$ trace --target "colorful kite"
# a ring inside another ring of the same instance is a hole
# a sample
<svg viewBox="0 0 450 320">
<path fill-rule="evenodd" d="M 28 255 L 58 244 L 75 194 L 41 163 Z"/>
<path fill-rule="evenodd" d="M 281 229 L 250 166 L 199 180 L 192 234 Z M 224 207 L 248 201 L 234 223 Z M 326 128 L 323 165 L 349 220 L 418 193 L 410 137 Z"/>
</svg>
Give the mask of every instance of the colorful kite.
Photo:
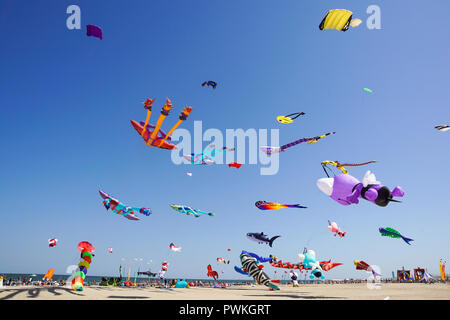
<svg viewBox="0 0 450 320">
<path fill-rule="evenodd" d="M 218 274 L 217 272 L 213 270 L 211 265 L 208 265 L 207 268 L 208 272 L 207 270 L 207 275 L 208 277 L 212 277 L 215 280 L 219 279 L 218 278 Z"/>
<path fill-rule="evenodd" d="M 210 86 L 214 89 L 216 88 L 217 84 L 216 82 L 212 81 L 204 81 L 206 82 L 202 83 L 202 87 L 204 87 L 206 84 L 206 86 Z"/>
<path fill-rule="evenodd" d="M 340 31 L 344 31 L 344 32 L 348 30 L 350 25 L 354 27 L 358 26 L 362 21 L 355 21 L 352 25 L 352 12 L 348 10 L 342 9 L 334 9 L 329 11 L 328 11 L 326 15 L 321 22 L 319 26 L 319 30 L 330 29 L 335 29 Z"/>
<path fill-rule="evenodd" d="M 227 151 L 233 151 L 236 149 L 234 148 L 230 148 L 224 147 L 220 149 L 216 149 L 215 145 L 211 145 L 207 146 L 203 151 L 203 152 L 196 154 L 192 153 L 191 155 L 183 155 L 183 158 L 187 160 L 192 164 L 199 165 L 210 165 L 215 164 L 215 161 L 210 158 L 212 158 Z"/>
<path fill-rule="evenodd" d="M 434 127 L 436 128 L 436 129 L 443 132 L 450 130 L 450 126 L 448 125 L 439 125 Z"/>
<path fill-rule="evenodd" d="M 363 90 L 367 93 L 373 93 L 373 90 L 372 90 L 368 88 L 363 88 Z"/>
<path fill-rule="evenodd" d="M 130 207 L 126 206 L 116 199 L 99 189 L 100 196 L 104 199 L 103 204 L 107 210 L 111 209 L 115 213 L 121 215 L 130 220 L 141 220 L 134 213 L 140 213 L 148 217 L 152 212 L 149 208 L 137 207 Z"/>
<path fill-rule="evenodd" d="M 51 270 L 50 268 L 44 276 L 43 279 L 50 280 L 51 280 L 55 271 L 56 270 L 52 268 Z"/>
<path fill-rule="evenodd" d="M 445 269 L 446 261 L 442 262 L 442 260 L 441 258 L 439 266 L 440 270 L 441 278 L 444 282 L 445 280 Z"/>
<path fill-rule="evenodd" d="M 177 252 L 181 251 L 181 249 L 183 248 L 179 247 L 176 246 L 172 243 L 171 242 L 169 246 L 170 250 Z"/>
<path fill-rule="evenodd" d="M 368 171 L 361 182 L 349 174 L 341 174 L 337 175 L 333 178 L 322 178 L 317 181 L 317 185 L 320 190 L 328 196 L 342 205 L 346 206 L 359 203 L 358 198 L 362 198 L 382 207 L 386 206 L 391 202 L 401 202 L 392 198 L 395 197 L 403 197 L 404 193 L 401 187 L 397 186 L 391 191 L 386 186 L 382 186 L 380 182 L 376 180 L 376 176 Z"/>
<path fill-rule="evenodd" d="M 379 231 L 382 236 L 385 236 L 393 238 L 399 238 L 403 239 L 406 243 L 410 245 L 410 241 L 414 241 L 413 239 L 407 238 L 402 235 L 396 230 L 392 228 L 388 227 L 386 228 L 379 228 Z"/>
<path fill-rule="evenodd" d="M 316 260 L 315 252 L 312 250 L 308 250 L 305 248 L 303 252 L 303 254 L 298 254 L 299 260 L 303 265 L 304 269 L 309 270 L 311 271 L 310 279 L 317 278 L 324 279 L 324 277 L 322 274 L 323 270 L 320 264 L 321 263 Z"/>
<path fill-rule="evenodd" d="M 113 253 L 113 249 L 112 248 L 108 248 L 108 252 L 111 253 Z"/>
<path fill-rule="evenodd" d="M 379 274 L 374 270 L 372 266 L 367 263 L 363 261 L 354 260 L 354 265 L 355 265 L 357 270 L 364 270 L 370 272 L 375 276 L 381 276 L 381 274 Z"/>
<path fill-rule="evenodd" d="M 284 116 L 277 116 L 277 121 L 284 124 L 288 124 L 293 122 L 293 120 L 297 118 L 301 115 L 305 115 L 305 113 L 303 112 L 296 112 L 298 113 L 294 113 Z"/>
<path fill-rule="evenodd" d="M 278 204 L 280 203 L 261 201 L 257 201 L 255 204 L 255 206 L 259 208 L 261 210 L 276 210 L 284 208 L 308 208 L 299 204 L 287 205 L 289 204 Z"/>
<path fill-rule="evenodd" d="M 49 239 L 48 241 L 49 247 L 53 247 L 56 246 L 56 245 L 58 241 L 58 239 Z"/>
<path fill-rule="evenodd" d="M 272 290 L 280 290 L 277 286 L 270 282 L 270 280 L 266 273 L 261 269 L 263 269 L 263 265 L 257 261 L 257 259 L 245 253 L 241 253 L 240 258 L 242 266 L 243 271 L 251 275 L 257 283 L 262 284 L 268 287 Z"/>
<path fill-rule="evenodd" d="M 78 244 L 77 248 L 81 253 L 81 260 L 78 265 L 78 267 L 75 271 L 72 276 L 73 278 L 71 283 L 73 291 L 83 291 L 84 281 L 85 277 L 90 266 L 91 260 L 92 262 L 93 253 L 95 250 L 93 246 L 89 242 L 83 241 Z"/>
<path fill-rule="evenodd" d="M 93 25 L 88 25 L 86 26 L 87 32 L 87 36 L 92 36 L 100 39 L 101 41 L 102 39 L 102 29 L 100 27 Z"/>
<path fill-rule="evenodd" d="M 198 218 L 202 214 L 210 216 L 214 216 L 214 213 L 209 213 L 198 210 L 187 206 L 177 205 L 170 205 L 171 208 L 180 213 L 183 213 L 187 215 L 191 215 L 196 217 Z"/>
<path fill-rule="evenodd" d="M 329 135 L 335 134 L 335 132 L 331 132 L 329 133 L 323 134 L 323 135 L 310 138 L 303 138 L 282 146 L 281 147 L 263 146 L 259 147 L 261 148 L 259 149 L 267 154 L 272 154 L 282 152 L 286 149 L 301 143 L 305 142 L 309 143 L 309 144 L 318 142 L 318 140 L 325 137 Z"/>
<path fill-rule="evenodd" d="M 162 108 L 160 116 L 158 119 L 156 126 L 148 124 L 151 115 L 152 105 L 155 99 L 148 99 L 143 103 L 147 112 L 147 117 L 145 122 L 141 122 L 139 123 L 131 119 L 131 124 L 135 129 L 142 137 L 148 146 L 171 150 L 176 149 L 175 145 L 166 141 L 166 140 L 171 141 L 170 136 L 173 132 L 181 123 L 187 119 L 193 109 L 189 106 L 184 108 L 179 117 L 178 121 L 170 130 L 167 134 L 163 132 L 160 128 L 165 119 L 169 114 L 173 107 L 171 101 L 168 99 L 166 99 L 166 104 Z"/>
<path fill-rule="evenodd" d="M 226 260 L 220 257 L 218 257 L 217 260 L 218 263 L 228 264 L 231 262 L 228 260 Z"/>
<path fill-rule="evenodd" d="M 328 228 L 330 231 L 334 233 L 334 236 L 339 235 L 341 238 L 345 236 L 346 232 L 342 232 L 339 228 L 336 222 L 331 222 L 328 220 L 329 225 Z"/>
<path fill-rule="evenodd" d="M 266 234 L 265 235 L 262 231 L 261 233 L 247 233 L 247 238 L 251 240 L 260 243 L 258 244 L 262 244 L 264 243 L 269 244 L 270 247 L 272 247 L 273 241 L 281 236 L 278 235 L 273 237 L 269 239 Z"/>
<path fill-rule="evenodd" d="M 352 163 L 342 163 L 342 164 L 338 161 L 334 161 L 324 160 L 326 161 L 322 161 L 321 164 L 324 170 L 328 177 L 329 177 L 328 172 L 327 174 L 326 168 L 328 168 L 327 165 L 331 165 L 336 166 L 337 169 L 341 170 L 343 174 L 348 174 L 348 171 L 344 168 L 346 167 L 350 167 L 361 166 L 366 165 L 371 163 L 375 163 L 377 161 L 372 161 L 361 163 L 354 164 Z"/>
<path fill-rule="evenodd" d="M 164 280 L 165 278 L 165 273 L 167 272 L 168 266 L 169 265 L 165 260 L 163 263 L 162 261 L 162 266 L 160 272 L 159 271 L 158 275 L 160 279 L 160 280 Z"/>
</svg>

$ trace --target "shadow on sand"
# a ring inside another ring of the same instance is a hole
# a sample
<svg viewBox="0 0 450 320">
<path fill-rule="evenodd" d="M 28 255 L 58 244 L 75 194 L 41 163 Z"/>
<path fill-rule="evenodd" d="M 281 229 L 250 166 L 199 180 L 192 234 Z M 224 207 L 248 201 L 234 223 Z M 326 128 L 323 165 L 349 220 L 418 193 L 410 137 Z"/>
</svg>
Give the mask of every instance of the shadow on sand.
<svg viewBox="0 0 450 320">
<path fill-rule="evenodd" d="M 10 299 L 21 293 L 26 292 L 29 294 L 25 297 L 28 298 L 37 298 L 42 291 L 47 291 L 51 293 L 56 296 L 62 295 L 62 292 L 67 292 L 76 296 L 83 296 L 82 294 L 76 293 L 71 289 L 65 288 L 56 287 L 42 288 L 36 287 L 38 288 L 11 289 L 3 290 L 0 291 L 0 293 L 12 291 L 11 293 L 3 297 L 0 297 L 0 300 L 5 300 Z"/>
</svg>

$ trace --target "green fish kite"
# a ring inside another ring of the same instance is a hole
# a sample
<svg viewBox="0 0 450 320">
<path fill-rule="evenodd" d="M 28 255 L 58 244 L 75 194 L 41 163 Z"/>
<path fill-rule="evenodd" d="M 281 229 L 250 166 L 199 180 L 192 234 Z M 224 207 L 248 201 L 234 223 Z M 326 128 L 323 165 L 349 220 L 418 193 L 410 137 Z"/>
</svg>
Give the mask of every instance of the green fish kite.
<svg viewBox="0 0 450 320">
<path fill-rule="evenodd" d="M 382 236 L 386 236 L 394 238 L 402 238 L 406 243 L 410 245 L 409 241 L 414 241 L 413 239 L 407 238 L 402 235 L 396 230 L 392 228 L 388 227 L 386 228 L 379 228 L 379 232 L 380 232 Z"/>
</svg>

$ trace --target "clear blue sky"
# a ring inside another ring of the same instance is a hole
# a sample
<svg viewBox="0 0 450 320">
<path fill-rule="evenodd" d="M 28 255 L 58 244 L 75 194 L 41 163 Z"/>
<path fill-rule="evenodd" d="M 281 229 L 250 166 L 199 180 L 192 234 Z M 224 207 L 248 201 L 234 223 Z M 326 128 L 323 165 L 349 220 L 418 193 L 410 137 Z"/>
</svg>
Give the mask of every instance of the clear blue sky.
<svg viewBox="0 0 450 320">
<path fill-rule="evenodd" d="M 44 273 L 52 266 L 62 275 L 68 265 L 78 263 L 77 242 L 87 240 L 97 248 L 88 275 L 116 275 L 120 263 L 127 269 L 132 258 L 144 258 L 132 266 L 159 270 L 162 260 L 170 262 L 167 277 L 206 278 L 206 266 L 211 263 L 227 279 L 246 279 L 234 271 L 241 249 L 267 255 L 271 253 L 284 260 L 294 262 L 305 246 L 316 251 L 318 260 L 331 259 L 345 264 L 325 274 L 326 278 L 367 277 L 351 263 L 356 259 L 379 265 L 384 276 L 401 267 L 425 267 L 433 274 L 438 274 L 439 258 L 449 259 L 449 184 L 450 133 L 435 130 L 434 125 L 450 123 L 449 98 L 449 2 L 444 0 L 426 1 L 275 1 L 265 0 L 226 1 L 44 1 L 4 0 L 0 3 L 0 103 L 1 201 L 0 272 Z M 313 145 L 301 144 L 280 155 L 280 171 L 274 176 L 260 176 L 260 165 L 243 165 L 239 170 L 225 165 L 205 166 L 174 165 L 170 159 L 170 151 L 147 147 L 128 121 L 146 119 L 141 101 L 148 97 L 156 98 L 153 122 L 166 96 L 176 106 L 162 127 L 167 130 L 176 121 L 182 106 L 191 105 L 194 111 L 182 127 L 192 131 L 194 120 L 203 120 L 203 129 L 280 128 L 280 143 L 333 131 L 337 133 Z M 390 188 L 401 185 L 406 194 L 402 201 L 382 208 L 365 201 L 347 208 L 328 198 L 316 186 L 316 180 L 324 176 L 320 162 L 327 159 L 354 162 L 378 160 L 377 164 L 349 170 L 359 180 L 369 168 L 379 180 Z M 154 213 L 135 222 L 105 211 L 97 190 L 101 188 L 129 205 L 150 207 Z M 348 8 L 364 23 L 345 32 L 317 28 L 328 9 Z M 259 200 L 304 204 L 309 208 L 259 211 L 253 203 Z M 168 206 L 174 203 L 214 212 L 216 216 L 196 218 L 178 214 Z M 72 4 L 80 5 L 82 30 L 66 29 L 66 8 Z M 275 241 L 273 249 L 247 240 L 246 232 L 261 232 L 283 236 Z M 381 7 L 381 30 L 368 30 L 366 8 L 373 3 Z M 377 228 L 390 226 L 415 240 L 410 247 L 400 240 L 381 237 Z M 302 111 L 307 114 L 288 126 L 277 123 L 275 116 Z M 327 230 L 327 220 L 333 220 L 348 233 L 344 239 L 336 238 Z M 102 27 L 104 40 L 86 36 L 86 23 Z M 216 90 L 200 87 L 205 79 L 219 82 Z M 47 239 L 54 237 L 60 239 L 56 248 L 48 248 Z M 168 250 L 170 241 L 183 248 L 179 254 Z M 231 259 L 230 265 L 216 264 L 216 257 Z M 364 93 L 363 87 L 372 88 L 373 94 Z M 270 277 L 274 269 L 266 265 Z"/>
</svg>

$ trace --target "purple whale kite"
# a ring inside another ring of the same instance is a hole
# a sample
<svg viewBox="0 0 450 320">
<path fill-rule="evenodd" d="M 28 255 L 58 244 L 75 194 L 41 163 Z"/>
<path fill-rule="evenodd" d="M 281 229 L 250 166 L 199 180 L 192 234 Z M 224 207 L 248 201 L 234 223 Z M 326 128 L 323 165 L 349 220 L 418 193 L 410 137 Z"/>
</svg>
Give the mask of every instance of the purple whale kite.
<svg viewBox="0 0 450 320">
<path fill-rule="evenodd" d="M 88 25 L 86 26 L 87 30 L 87 36 L 93 36 L 98 38 L 102 40 L 102 29 L 100 27 L 93 25 Z"/>
<path fill-rule="evenodd" d="M 391 192 L 387 186 L 382 186 L 380 182 L 376 180 L 375 175 L 368 170 L 361 182 L 349 174 L 341 174 L 337 175 L 333 178 L 322 178 L 317 181 L 317 185 L 319 189 L 334 200 L 341 204 L 346 206 L 359 203 L 358 198 L 362 198 L 382 207 L 387 206 L 391 202 L 401 202 L 392 198 L 395 197 L 401 197 L 405 194 L 401 187 L 397 186 Z"/>
</svg>

